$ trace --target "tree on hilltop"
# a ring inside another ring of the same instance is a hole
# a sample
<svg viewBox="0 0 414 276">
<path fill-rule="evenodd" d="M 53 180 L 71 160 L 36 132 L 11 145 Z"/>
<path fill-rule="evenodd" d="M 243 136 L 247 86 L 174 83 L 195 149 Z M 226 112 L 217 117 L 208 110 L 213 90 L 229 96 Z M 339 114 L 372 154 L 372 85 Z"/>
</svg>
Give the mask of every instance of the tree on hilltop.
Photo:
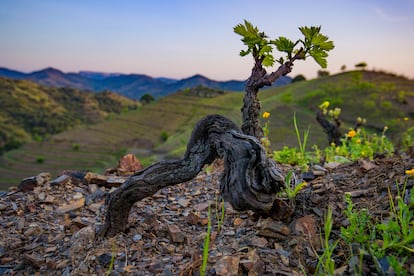
<svg viewBox="0 0 414 276">
<path fill-rule="evenodd" d="M 366 70 L 364 69 L 368 66 L 366 62 L 361 62 L 356 64 L 355 63 L 355 67 L 361 69 L 362 70 Z"/>
<path fill-rule="evenodd" d="M 295 42 L 285 37 L 281 37 L 271 40 L 255 26 L 245 20 L 244 24 L 240 24 L 234 27 L 234 32 L 242 37 L 243 42 L 248 48 L 240 52 L 240 56 L 252 55 L 254 59 L 254 65 L 250 76 L 247 80 L 243 102 L 242 113 L 243 122 L 240 128 L 232 121 L 220 115 L 209 115 L 199 121 L 193 130 L 187 146 L 183 159 L 163 161 L 154 164 L 132 175 L 116 190 L 108 196 L 105 223 L 100 230 L 101 236 L 112 236 L 126 229 L 130 210 L 135 202 L 152 195 L 159 190 L 165 187 L 181 183 L 192 179 L 200 172 L 204 165 L 212 163 L 215 159 L 223 159 L 224 169 L 220 184 L 220 190 L 222 198 L 231 203 L 234 209 L 239 210 L 249 209 L 261 213 L 280 215 L 281 204 L 273 196 L 285 185 L 285 175 L 273 160 L 266 155 L 265 148 L 261 145 L 260 141 L 263 136 L 263 130 L 259 123 L 260 103 L 257 97 L 259 90 L 266 86 L 270 86 L 279 78 L 291 72 L 295 61 L 312 57 L 322 68 L 326 68 L 328 52 L 334 48 L 333 42 L 326 36 L 320 33 L 321 27 L 299 27 L 303 37 Z M 276 63 L 280 64 L 278 68 L 269 74 L 264 67 L 271 67 Z M 283 57 L 275 58 L 272 53 L 274 49 L 283 53 Z"/>
<path fill-rule="evenodd" d="M 140 103 L 141 102 L 144 104 L 148 104 L 154 101 L 155 101 L 155 99 L 152 95 L 148 94 L 144 94 L 140 99 Z"/>
<path fill-rule="evenodd" d="M 293 82 L 305 81 L 306 79 L 306 77 L 304 75 L 300 74 L 296 76 L 292 79 L 292 81 L 290 82 L 295 83 Z"/>
</svg>

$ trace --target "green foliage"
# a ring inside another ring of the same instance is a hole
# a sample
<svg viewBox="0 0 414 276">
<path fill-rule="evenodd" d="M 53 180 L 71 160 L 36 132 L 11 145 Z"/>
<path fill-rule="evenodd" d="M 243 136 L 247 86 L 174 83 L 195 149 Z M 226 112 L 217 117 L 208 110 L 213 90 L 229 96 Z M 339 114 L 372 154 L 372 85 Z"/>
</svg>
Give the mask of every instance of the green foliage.
<svg viewBox="0 0 414 276">
<path fill-rule="evenodd" d="M 371 135 L 367 134 L 364 128 L 360 128 L 358 131 L 350 130 L 346 135 L 346 137 L 341 139 L 342 144 L 338 146 L 334 145 L 325 149 L 326 161 L 330 162 L 332 161 L 349 160 L 353 161 L 355 160 L 367 158 L 372 160 L 376 154 L 383 154 L 389 156 L 394 153 L 394 144 L 384 135 L 388 128 L 385 126 L 382 135 L 372 134 Z M 338 156 L 343 157 L 338 160 Z"/>
<path fill-rule="evenodd" d="M 169 136 L 167 132 L 166 131 L 162 131 L 160 135 L 161 139 L 163 142 L 167 141 Z"/>
<path fill-rule="evenodd" d="M 317 72 L 317 76 L 320 78 L 329 76 L 330 74 L 330 72 L 326 70 L 318 70 Z"/>
<path fill-rule="evenodd" d="M 329 40 L 329 38 L 321 33 L 321 27 L 299 27 L 304 39 L 300 39 L 295 42 L 285 37 L 281 36 L 273 40 L 269 40 L 265 33 L 259 31 L 259 29 L 246 20 L 244 20 L 244 24 L 239 24 L 234 27 L 234 32 L 242 37 L 242 41 L 247 47 L 247 49 L 240 52 L 241 57 L 251 54 L 260 60 L 265 67 L 273 66 L 276 61 L 281 64 L 285 63 L 285 61 L 292 61 L 294 57 L 297 59 L 304 59 L 307 57 L 311 57 L 323 68 L 327 68 L 327 62 L 328 52 L 334 48 L 333 42 Z M 272 53 L 274 47 L 286 56 L 275 59 Z"/>
<path fill-rule="evenodd" d="M 410 193 L 410 197 L 407 197 L 408 203 L 404 202 L 404 198 L 407 193 L 406 186 L 407 182 L 405 182 L 402 190 L 399 189 L 397 183 L 397 189 L 398 193 L 396 198 L 394 199 L 389 189 L 388 191 L 391 213 L 391 217 L 389 220 L 375 226 L 378 231 L 378 233 L 382 238 L 382 245 L 376 249 L 377 257 L 382 257 L 390 251 L 397 253 L 397 255 L 401 256 L 408 252 L 414 253 L 414 249 L 413 245 L 414 239 L 414 211 L 410 209 L 410 204 L 414 204 L 414 193 Z"/>
<path fill-rule="evenodd" d="M 74 143 L 72 144 L 72 148 L 74 151 L 78 151 L 80 148 L 80 144 L 76 143 Z"/>
<path fill-rule="evenodd" d="M 310 153 L 306 152 L 306 147 L 309 135 L 309 127 L 303 134 L 303 138 L 299 130 L 296 119 L 296 115 L 295 113 L 293 119 L 295 132 L 298 143 L 298 148 L 290 148 L 286 146 L 283 147 L 282 150 L 273 152 L 273 157 L 276 162 L 294 165 L 298 165 L 305 169 L 309 166 L 307 165 L 314 160 L 313 156 Z"/>
<path fill-rule="evenodd" d="M 406 91 L 402 90 L 401 90 L 399 91 L 398 92 L 397 97 L 397 101 L 402 104 L 408 104 L 408 102 L 406 96 L 407 96 L 406 93 L 407 95 Z"/>
<path fill-rule="evenodd" d="M 141 102 L 144 104 L 148 104 L 154 101 L 155 101 L 155 99 L 152 95 L 148 94 L 144 94 L 140 99 L 140 103 Z"/>
<path fill-rule="evenodd" d="M 305 49 L 305 53 L 307 53 L 323 68 L 327 68 L 327 63 L 326 59 L 328 56 L 328 51 L 334 49 L 334 45 L 332 41 L 329 41 L 328 37 L 320 33 L 321 27 L 305 27 L 307 26 L 299 28 L 302 33 L 305 37 L 305 41 L 301 41 Z"/>
<path fill-rule="evenodd" d="M 358 68 L 362 69 L 362 70 L 366 68 L 367 67 L 367 63 L 365 62 L 362 62 L 355 64 L 355 67 Z"/>
<path fill-rule="evenodd" d="M 371 233 L 367 233 L 368 229 L 372 229 L 371 218 L 369 214 L 367 209 L 362 209 L 359 211 L 355 211 L 354 208 L 350 193 L 345 193 L 345 202 L 347 205 L 346 209 L 344 212 L 350 224 L 346 227 L 341 227 L 341 237 L 349 244 L 356 242 L 362 244 L 369 242 L 371 239 Z"/>
<path fill-rule="evenodd" d="M 293 83 L 301 81 L 305 81 L 306 79 L 304 75 L 300 74 L 296 76 L 292 79 L 291 83 L 292 82 Z"/>
<path fill-rule="evenodd" d="M 293 119 L 295 131 L 299 147 L 300 153 L 304 156 L 305 154 L 307 142 L 309 134 L 309 128 L 304 132 L 303 137 L 303 141 L 302 143 L 302 138 L 299 130 L 297 124 L 296 118 L 296 114 L 295 113 Z"/>
<path fill-rule="evenodd" d="M 289 171 L 286 176 L 285 179 L 284 183 L 284 187 L 280 193 L 276 194 L 280 197 L 284 197 L 287 198 L 292 202 L 293 202 L 297 195 L 302 189 L 306 187 L 307 183 L 305 182 L 299 183 L 298 185 L 292 186 L 294 185 L 294 181 L 292 181 L 293 171 Z"/>
<path fill-rule="evenodd" d="M 45 157 L 43 156 L 40 156 L 36 157 L 36 162 L 40 164 L 44 163 L 45 159 Z"/>
<path fill-rule="evenodd" d="M 312 159 L 308 153 L 307 151 L 305 155 L 303 155 L 296 147 L 292 147 L 284 146 L 281 150 L 275 151 L 273 152 L 273 156 L 274 160 L 280 163 L 284 164 L 297 165 L 305 169 L 307 168 L 309 163 Z"/>
<path fill-rule="evenodd" d="M 271 144 L 269 138 L 270 130 L 269 126 L 269 122 L 268 118 L 270 117 L 270 113 L 268 112 L 264 112 L 262 116 L 266 121 L 264 127 L 262 128 L 263 130 L 263 138 L 261 138 L 261 143 L 265 149 L 267 154 L 267 155 L 271 156 Z"/>
<path fill-rule="evenodd" d="M 406 181 L 401 191 L 397 185 L 397 197 L 394 199 L 389 189 L 390 217 L 380 222 L 375 221 L 373 217 L 369 215 L 368 211 L 365 208 L 359 211 L 354 210 L 352 201 L 349 194 L 345 194 L 345 200 L 347 207 L 345 214 L 350 223 L 347 227 L 341 227 L 341 236 L 347 244 L 358 244 L 360 247 L 360 254 L 368 254 L 372 256 L 377 264 L 378 262 L 385 257 L 397 275 L 403 275 L 404 270 L 403 266 L 409 256 L 414 253 L 414 248 L 412 247 L 414 240 L 414 211 L 410 207 L 414 202 L 414 192 L 409 197 L 406 188 Z"/>
<path fill-rule="evenodd" d="M 407 151 L 411 148 L 414 147 L 414 127 L 412 127 L 408 129 L 403 133 L 401 141 L 401 150 L 403 151 Z"/>
</svg>

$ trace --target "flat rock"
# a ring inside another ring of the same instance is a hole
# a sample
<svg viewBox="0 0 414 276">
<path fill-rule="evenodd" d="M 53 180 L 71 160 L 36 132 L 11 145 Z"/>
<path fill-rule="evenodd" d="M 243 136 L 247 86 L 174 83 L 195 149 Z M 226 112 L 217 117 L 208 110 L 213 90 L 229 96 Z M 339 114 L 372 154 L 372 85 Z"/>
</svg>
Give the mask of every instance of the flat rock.
<svg viewBox="0 0 414 276">
<path fill-rule="evenodd" d="M 83 207 L 85 203 L 85 198 L 81 198 L 81 199 L 73 201 L 67 204 L 64 204 L 58 207 L 57 210 L 58 213 L 62 214 L 77 210 Z"/>
<path fill-rule="evenodd" d="M 230 276 L 237 276 L 239 273 L 239 268 L 240 258 L 237 256 L 224 256 L 214 265 L 214 269 L 215 269 L 217 275 Z"/>
<path fill-rule="evenodd" d="M 253 276 L 258 275 L 263 275 L 264 270 L 265 268 L 265 264 L 258 254 L 256 249 L 250 249 L 247 254 L 246 259 L 241 259 L 240 263 L 243 269 L 249 273 L 247 274 Z"/>
<path fill-rule="evenodd" d="M 183 243 L 185 240 L 185 235 L 178 226 L 174 224 L 170 224 L 169 226 L 168 224 L 168 228 L 170 236 L 173 242 L 178 243 Z"/>
</svg>

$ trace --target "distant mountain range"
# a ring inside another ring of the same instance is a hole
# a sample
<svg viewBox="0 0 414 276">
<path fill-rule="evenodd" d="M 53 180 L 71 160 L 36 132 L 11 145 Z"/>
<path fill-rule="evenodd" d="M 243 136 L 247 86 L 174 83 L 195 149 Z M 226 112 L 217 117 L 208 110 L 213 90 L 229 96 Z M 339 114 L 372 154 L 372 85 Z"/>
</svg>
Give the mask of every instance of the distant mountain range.
<svg viewBox="0 0 414 276">
<path fill-rule="evenodd" d="M 77 73 L 66 73 L 54 68 L 48 68 L 38 71 L 26 73 L 0 67 L 0 76 L 13 79 L 23 80 L 29 80 L 45 86 L 58 87 L 66 87 L 97 92 L 108 90 L 133 99 L 139 99 L 145 94 L 150 94 L 155 98 L 159 98 L 175 92 L 182 89 L 195 87 L 200 85 L 206 87 L 228 91 L 234 91 L 239 92 L 244 90 L 245 81 L 229 80 L 231 81 L 215 81 L 198 74 L 191 77 L 182 79 L 160 78 L 155 78 L 141 74 L 130 74 L 108 73 L 85 71 L 81 71 Z M 277 86 L 291 83 L 291 78 L 286 76 L 277 80 L 274 85 Z"/>
</svg>

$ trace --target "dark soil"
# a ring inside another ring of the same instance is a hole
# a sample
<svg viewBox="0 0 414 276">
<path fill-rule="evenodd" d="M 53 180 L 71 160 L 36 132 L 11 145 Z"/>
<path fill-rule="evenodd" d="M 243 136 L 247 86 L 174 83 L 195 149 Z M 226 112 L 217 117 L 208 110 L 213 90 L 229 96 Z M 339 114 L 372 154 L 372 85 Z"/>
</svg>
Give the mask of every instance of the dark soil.
<svg viewBox="0 0 414 276">
<path fill-rule="evenodd" d="M 414 168 L 414 156 L 403 155 L 390 158 L 378 158 L 373 161 L 364 160 L 340 165 L 329 163 L 325 170 L 315 167 L 316 178 L 308 181 L 306 188 L 301 191 L 294 202 L 295 207 L 292 214 L 284 216 L 283 220 L 261 217 L 251 212 L 236 212 L 226 203 L 223 225 L 218 229 L 221 212 L 218 185 L 221 170 L 219 164 L 205 170 L 191 181 L 161 190 L 152 197 L 136 203 L 130 214 L 128 231 L 112 238 L 100 239 L 96 237 L 96 230 L 103 221 L 106 195 L 114 189 L 85 181 L 73 175 L 70 180 L 55 186 L 48 181 L 30 191 L 24 192 L 14 189 L 0 197 L 0 275 L 104 275 L 108 273 L 112 275 L 198 275 L 202 261 L 204 241 L 207 231 L 208 206 L 211 206 L 212 233 L 206 275 L 313 275 L 320 255 L 323 251 L 320 240 L 323 229 L 324 216 L 329 205 L 333 211 L 334 226 L 331 241 L 339 240 L 340 228 L 349 223 L 344 215 L 344 192 L 350 192 L 356 209 L 366 208 L 370 214 L 379 220 L 387 218 L 390 210 L 388 190 L 395 197 L 397 193 L 397 183 L 401 188 L 406 182 L 407 192 L 411 193 L 414 185 L 414 178 L 406 176 L 405 171 Z M 333 255 L 337 275 L 354 275 L 350 245 L 340 241 Z M 360 268 L 364 275 L 387 274 L 387 262 L 381 262 L 380 272 L 373 261 L 366 257 Z M 405 264 L 407 274 L 414 274 L 414 254 L 410 254 Z"/>
</svg>

